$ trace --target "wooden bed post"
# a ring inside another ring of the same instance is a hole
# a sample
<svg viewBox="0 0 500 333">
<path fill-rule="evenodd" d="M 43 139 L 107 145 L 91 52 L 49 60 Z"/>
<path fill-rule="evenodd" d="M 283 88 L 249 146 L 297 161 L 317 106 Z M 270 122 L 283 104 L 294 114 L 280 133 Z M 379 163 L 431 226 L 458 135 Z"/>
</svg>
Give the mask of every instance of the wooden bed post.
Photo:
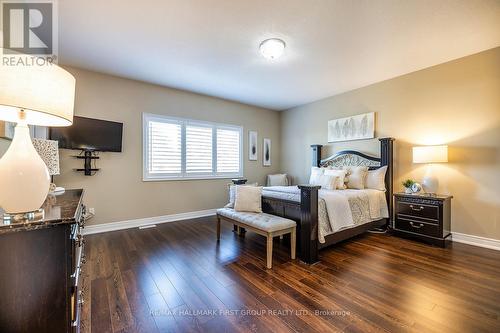
<svg viewBox="0 0 500 333">
<path fill-rule="evenodd" d="M 317 167 L 321 166 L 320 165 L 321 159 L 321 151 L 323 146 L 315 144 L 316 145 L 311 145 L 312 151 L 312 166 Z"/>
<path fill-rule="evenodd" d="M 306 263 L 312 264 L 318 261 L 318 190 L 322 187 L 313 185 L 300 185 L 298 186 L 301 191 L 301 218 L 299 235 L 300 249 L 300 259 Z"/>
<path fill-rule="evenodd" d="M 388 224 L 387 227 L 392 228 L 393 226 L 392 222 L 393 220 L 393 175 L 394 171 L 393 162 L 393 143 L 396 139 L 388 137 L 389 138 L 379 138 L 380 143 L 381 155 L 381 166 L 387 166 L 387 169 L 385 179 L 387 189 L 386 192 L 386 198 L 388 206 L 389 214 Z"/>
</svg>

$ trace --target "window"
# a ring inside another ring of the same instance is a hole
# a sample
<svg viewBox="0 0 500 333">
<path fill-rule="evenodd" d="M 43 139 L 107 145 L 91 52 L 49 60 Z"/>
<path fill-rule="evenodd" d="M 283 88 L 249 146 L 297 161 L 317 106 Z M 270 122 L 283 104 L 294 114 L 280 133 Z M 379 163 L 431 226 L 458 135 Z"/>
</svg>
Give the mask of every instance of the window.
<svg viewBox="0 0 500 333">
<path fill-rule="evenodd" d="M 242 176 L 242 127 L 237 126 L 220 124 L 149 114 L 143 114 L 143 146 L 144 164 L 143 177 L 145 181 L 181 179 L 228 178 Z"/>
</svg>

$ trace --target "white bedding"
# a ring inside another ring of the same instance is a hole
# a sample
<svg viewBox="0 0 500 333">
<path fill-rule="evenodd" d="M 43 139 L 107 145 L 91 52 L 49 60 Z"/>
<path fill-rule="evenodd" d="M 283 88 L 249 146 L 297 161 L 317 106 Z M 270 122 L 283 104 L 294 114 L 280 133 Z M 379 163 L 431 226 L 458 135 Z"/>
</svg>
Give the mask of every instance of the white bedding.
<svg viewBox="0 0 500 333">
<path fill-rule="evenodd" d="M 318 213 L 319 217 L 318 236 L 320 243 L 325 243 L 324 237 L 330 234 L 366 223 L 384 218 L 388 218 L 388 208 L 384 191 L 370 189 L 356 190 L 352 189 L 340 190 L 322 190 L 319 191 Z M 300 202 L 300 189 L 296 186 L 277 186 L 273 187 L 264 187 L 262 194 L 264 197 L 268 197 Z"/>
</svg>

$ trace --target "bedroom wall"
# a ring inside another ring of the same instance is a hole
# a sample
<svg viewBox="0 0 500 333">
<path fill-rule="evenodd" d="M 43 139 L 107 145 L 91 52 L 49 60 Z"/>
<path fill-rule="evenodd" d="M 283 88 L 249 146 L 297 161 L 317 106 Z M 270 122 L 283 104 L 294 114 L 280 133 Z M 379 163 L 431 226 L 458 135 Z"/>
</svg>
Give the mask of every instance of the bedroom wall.
<svg viewBox="0 0 500 333">
<path fill-rule="evenodd" d="M 101 153 L 98 167 L 102 169 L 95 176 L 87 177 L 72 170 L 82 167 L 82 161 L 70 157 L 78 151 L 61 150 L 61 175 L 54 178 L 57 185 L 69 188 L 84 188 L 86 192 L 85 201 L 88 207 L 95 207 L 96 217 L 88 223 L 90 225 L 218 208 L 227 203 L 227 179 L 210 180 L 142 182 L 142 112 L 175 116 L 244 126 L 244 176 L 252 182 L 264 183 L 267 174 L 279 171 L 280 125 L 278 112 L 273 111 L 188 92 L 148 84 L 74 68 L 67 68 L 77 79 L 75 109 L 75 115 L 124 122 L 123 153 Z M 249 130 L 259 131 L 259 161 L 248 161 L 247 140 Z M 272 167 L 262 167 L 262 141 L 264 137 L 272 139 Z M 0 156 L 8 145 L 8 141 L 0 139 Z"/>
<path fill-rule="evenodd" d="M 378 153 L 378 140 L 367 140 L 327 144 L 327 125 L 328 120 L 372 111 L 376 111 L 376 137 L 390 136 L 397 139 L 395 146 L 395 190 L 401 190 L 401 181 L 409 177 L 420 181 L 425 173 L 425 166 L 412 163 L 412 145 L 449 144 L 449 163 L 434 166 L 435 171 L 440 180 L 440 192 L 452 194 L 452 230 L 456 232 L 496 239 L 500 239 L 500 47 L 487 51 L 328 98 L 283 112 L 281 116 L 281 167 L 301 182 L 308 182 L 311 163 L 310 144 L 326 144 L 323 158 L 336 151 L 351 148 L 371 153 Z"/>
</svg>

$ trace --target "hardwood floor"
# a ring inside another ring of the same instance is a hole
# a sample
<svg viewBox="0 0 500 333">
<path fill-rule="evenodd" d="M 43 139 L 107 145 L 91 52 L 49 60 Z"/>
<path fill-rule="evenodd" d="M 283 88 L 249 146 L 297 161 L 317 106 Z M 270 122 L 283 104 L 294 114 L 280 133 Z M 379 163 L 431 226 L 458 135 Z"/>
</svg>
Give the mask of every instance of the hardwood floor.
<svg viewBox="0 0 500 333">
<path fill-rule="evenodd" d="M 159 225 L 155 228 L 140 230 L 136 229 L 86 236 L 87 262 L 83 272 L 84 302 L 82 317 L 82 332 L 290 332 L 500 332 L 500 252 L 456 243 L 446 250 L 386 235 L 367 234 L 322 251 L 319 264 L 309 266 L 289 259 L 288 241 L 276 239 L 273 270 L 265 270 L 265 238 L 251 233 L 242 238 L 233 233 L 228 224 L 223 224 L 221 242 L 217 245 L 215 217 Z"/>
</svg>

